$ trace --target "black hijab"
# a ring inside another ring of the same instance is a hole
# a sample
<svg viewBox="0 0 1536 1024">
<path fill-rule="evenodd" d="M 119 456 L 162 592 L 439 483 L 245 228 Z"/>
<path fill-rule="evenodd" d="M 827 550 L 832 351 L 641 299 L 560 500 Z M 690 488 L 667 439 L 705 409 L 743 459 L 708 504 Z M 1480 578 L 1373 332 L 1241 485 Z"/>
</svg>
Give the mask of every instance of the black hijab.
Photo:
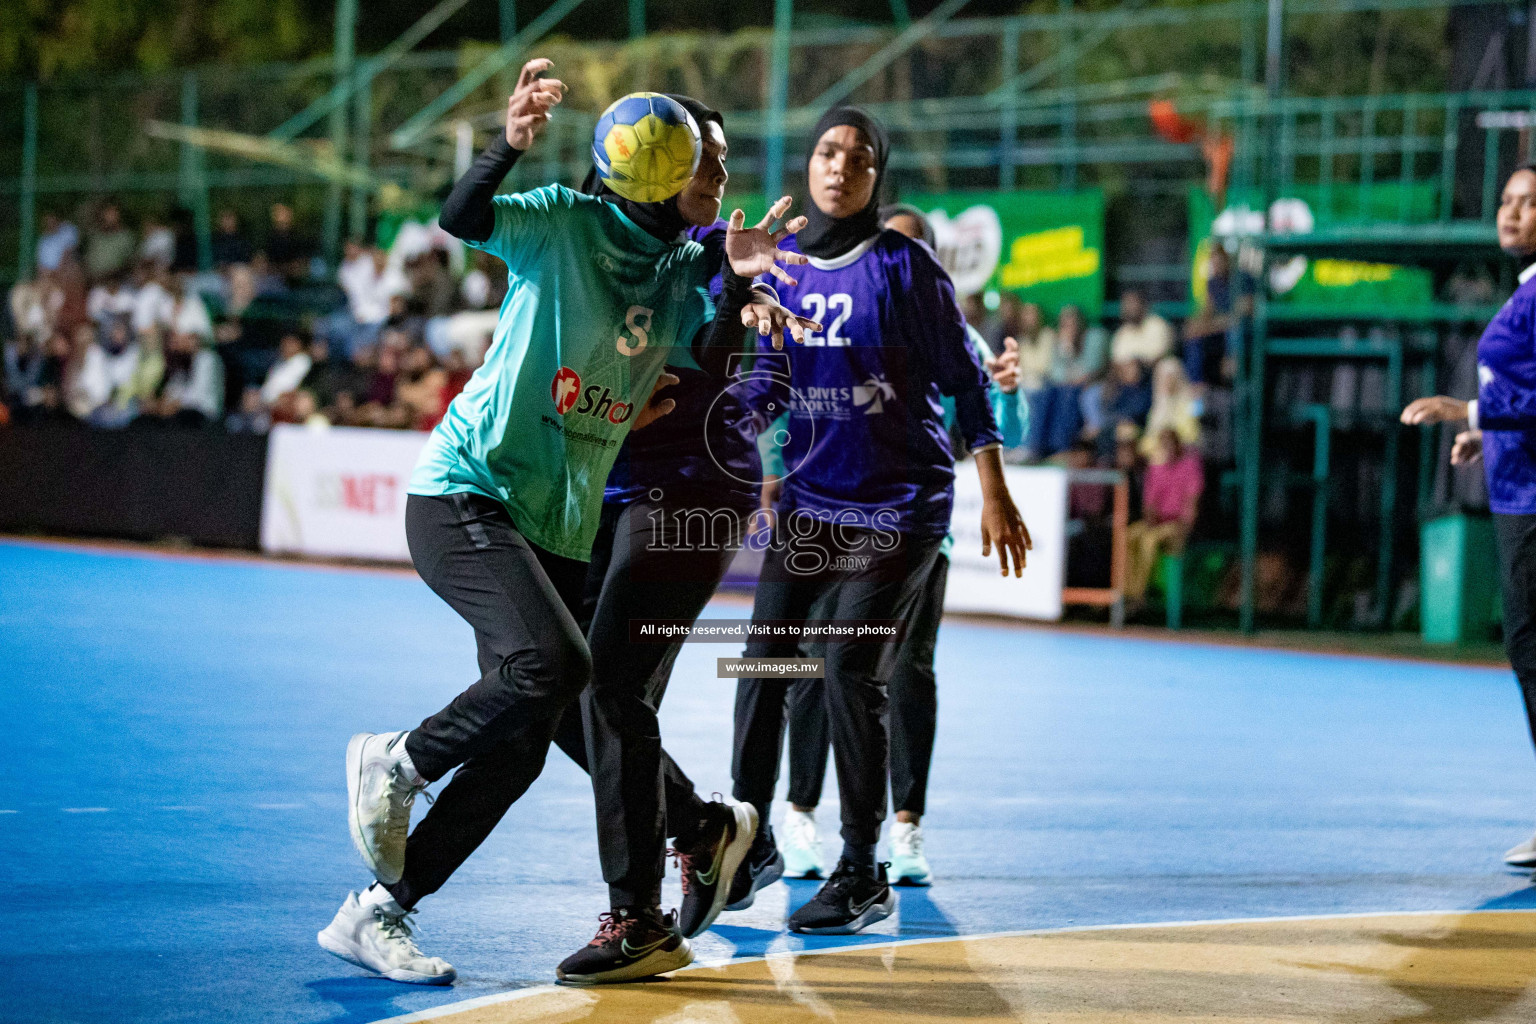
<svg viewBox="0 0 1536 1024">
<path fill-rule="evenodd" d="M 638 226 L 654 237 L 665 242 L 675 242 L 691 226 L 679 212 L 676 195 L 664 201 L 644 203 L 626 199 L 609 189 L 594 166 L 589 170 L 580 191 L 586 194 L 603 197 L 617 206 Z M 723 127 L 723 115 L 693 98 L 677 94 L 664 94 L 685 108 L 694 119 L 701 132 L 706 121 L 713 121 Z"/>
<path fill-rule="evenodd" d="M 888 156 L 888 141 L 884 129 L 875 118 L 857 107 L 843 106 L 828 110 L 815 125 L 807 166 L 822 136 L 833 127 L 851 126 L 859 130 L 874 149 L 875 157 L 876 179 L 868 204 L 858 212 L 845 218 L 833 218 L 824 213 L 812 202 L 807 204 L 804 214 L 809 224 L 796 234 L 797 246 L 807 255 L 823 259 L 830 259 L 844 254 L 880 231 L 879 198 Z"/>
</svg>

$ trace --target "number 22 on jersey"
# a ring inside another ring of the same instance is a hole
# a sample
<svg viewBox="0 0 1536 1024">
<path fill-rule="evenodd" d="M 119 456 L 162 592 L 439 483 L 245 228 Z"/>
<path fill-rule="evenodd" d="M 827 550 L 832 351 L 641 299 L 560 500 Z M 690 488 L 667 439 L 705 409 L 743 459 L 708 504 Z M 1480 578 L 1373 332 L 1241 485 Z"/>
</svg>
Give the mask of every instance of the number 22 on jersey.
<svg viewBox="0 0 1536 1024">
<path fill-rule="evenodd" d="M 827 325 L 825 335 L 807 331 L 803 343 L 808 346 L 847 346 L 851 341 L 841 334 L 842 327 L 852 315 L 853 305 L 852 295 L 845 293 L 835 293 L 829 296 L 818 293 L 809 293 L 801 296 L 800 305 L 806 317 Z M 827 317 L 830 310 L 834 318 L 828 324 Z"/>
</svg>

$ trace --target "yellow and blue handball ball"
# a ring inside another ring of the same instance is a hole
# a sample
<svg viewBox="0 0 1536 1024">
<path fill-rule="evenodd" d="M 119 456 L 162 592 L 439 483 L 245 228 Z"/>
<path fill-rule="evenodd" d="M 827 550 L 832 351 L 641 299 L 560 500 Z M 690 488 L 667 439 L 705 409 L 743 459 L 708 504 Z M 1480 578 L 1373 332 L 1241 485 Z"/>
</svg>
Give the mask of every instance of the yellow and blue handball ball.
<svg viewBox="0 0 1536 1024">
<path fill-rule="evenodd" d="M 599 175 L 610 190 L 634 202 L 661 202 L 681 192 L 698 167 L 701 155 L 700 128 L 684 106 L 661 93 L 639 92 L 624 96 L 611 105 L 599 118 L 594 134 L 592 154 Z"/>
</svg>

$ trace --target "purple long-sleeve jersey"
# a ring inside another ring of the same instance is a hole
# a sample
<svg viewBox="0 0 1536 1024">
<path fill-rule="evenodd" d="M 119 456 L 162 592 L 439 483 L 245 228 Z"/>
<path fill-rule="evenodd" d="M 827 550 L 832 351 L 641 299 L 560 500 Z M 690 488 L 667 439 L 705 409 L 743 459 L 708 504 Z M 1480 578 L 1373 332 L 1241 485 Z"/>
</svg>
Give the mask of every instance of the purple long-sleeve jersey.
<svg viewBox="0 0 1536 1024">
<path fill-rule="evenodd" d="M 886 230 L 841 257 L 789 268 L 799 284 L 779 287 L 781 302 L 793 311 L 821 322 L 824 328 L 797 345 L 786 333 L 783 352 L 773 353 L 770 339 L 760 339 L 758 363 L 751 378 L 750 404 L 770 423 L 788 409 L 787 437 L 782 439 L 786 475 L 780 513 L 802 510 L 853 526 L 940 537 L 948 531 L 953 499 L 953 458 L 940 395 L 953 396 L 959 428 L 970 450 L 1001 441 L 988 401 L 988 378 L 969 344 L 952 282 L 929 249 L 895 231 Z"/>
<path fill-rule="evenodd" d="M 752 416 L 741 400 L 740 388 L 728 388 L 729 382 L 701 368 L 690 350 L 681 347 L 669 355 L 666 369 L 680 380 L 661 394 L 676 401 L 675 410 L 627 436 L 606 484 L 604 502 L 628 504 L 658 493 L 673 501 L 720 502 L 749 509 L 757 504 L 761 472 Z M 707 266 L 722 266 L 727 222 L 722 218 L 709 228 L 690 228 L 689 237 L 705 246 Z M 711 297 L 718 303 L 724 286 L 719 273 L 710 282 Z"/>
<path fill-rule="evenodd" d="M 1536 514 L 1536 274 L 1527 269 L 1516 291 L 1486 328 L 1478 343 L 1479 393 L 1477 403 L 1477 422 L 1482 432 L 1491 511 L 1503 514 Z"/>
</svg>

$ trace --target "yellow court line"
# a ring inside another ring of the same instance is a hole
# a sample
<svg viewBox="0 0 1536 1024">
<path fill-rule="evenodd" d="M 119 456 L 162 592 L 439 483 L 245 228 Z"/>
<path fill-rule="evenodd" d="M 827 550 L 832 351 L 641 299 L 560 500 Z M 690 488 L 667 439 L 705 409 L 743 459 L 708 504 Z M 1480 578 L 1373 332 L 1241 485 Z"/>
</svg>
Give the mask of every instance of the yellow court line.
<svg viewBox="0 0 1536 1024">
<path fill-rule="evenodd" d="M 545 985 L 473 999 L 378 1022 L 400 1024 L 452 1018 L 455 1024 L 553 1024 L 570 1021 L 652 1021 L 658 1024 L 747 1024 L 814 1019 L 855 1023 L 895 1019 L 1140 1024 L 1293 1024 L 1314 1020 L 1405 1022 L 1536 1020 L 1536 1007 L 1526 995 L 1536 987 L 1536 912 L 1517 910 L 1364 912 L 1360 913 L 1094 926 L 894 941 L 795 951 L 695 965 L 661 982 L 582 989 Z"/>
</svg>

